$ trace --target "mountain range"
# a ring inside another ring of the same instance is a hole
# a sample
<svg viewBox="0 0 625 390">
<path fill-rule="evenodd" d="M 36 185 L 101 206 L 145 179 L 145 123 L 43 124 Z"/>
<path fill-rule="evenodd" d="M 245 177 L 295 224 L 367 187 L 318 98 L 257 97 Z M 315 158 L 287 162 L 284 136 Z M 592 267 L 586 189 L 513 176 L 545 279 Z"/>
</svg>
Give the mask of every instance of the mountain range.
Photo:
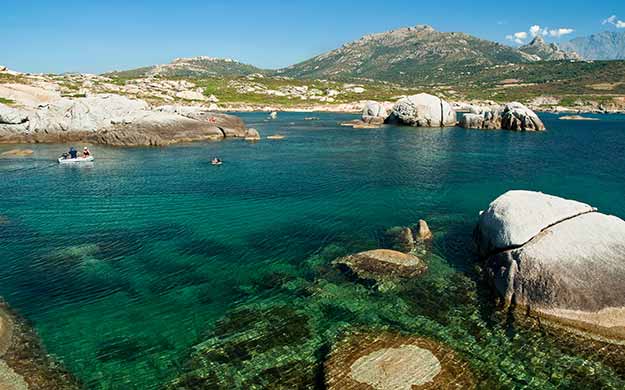
<svg viewBox="0 0 625 390">
<path fill-rule="evenodd" d="M 625 32 L 614 32 L 606 31 L 586 37 L 579 37 L 559 45 L 561 49 L 571 52 L 575 52 L 580 55 L 583 59 L 590 60 L 625 60 Z"/>
<path fill-rule="evenodd" d="M 257 73 L 269 76 L 283 76 L 291 78 L 342 80 L 374 80 L 394 82 L 408 85 L 423 84 L 436 84 L 440 81 L 458 80 L 502 66 L 513 64 L 529 64 L 544 61 L 625 59 L 625 33 L 606 32 L 583 38 L 578 38 L 561 44 L 547 43 L 539 35 L 526 45 L 516 48 L 458 32 L 440 32 L 427 25 L 419 25 L 385 32 L 367 35 L 355 41 L 347 43 L 341 47 L 283 69 L 267 70 L 233 60 L 208 57 L 179 58 L 168 64 L 149 66 L 130 70 L 111 72 L 106 75 L 130 78 L 151 76 L 174 77 L 236 77 Z"/>
</svg>

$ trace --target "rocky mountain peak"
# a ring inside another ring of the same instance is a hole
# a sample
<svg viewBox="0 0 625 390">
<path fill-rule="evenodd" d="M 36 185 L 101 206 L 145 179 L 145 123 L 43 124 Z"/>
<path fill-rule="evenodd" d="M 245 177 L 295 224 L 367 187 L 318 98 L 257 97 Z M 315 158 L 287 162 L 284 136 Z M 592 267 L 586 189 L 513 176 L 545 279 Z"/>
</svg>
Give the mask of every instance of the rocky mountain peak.
<svg viewBox="0 0 625 390">
<path fill-rule="evenodd" d="M 578 60 L 582 58 L 574 52 L 569 52 L 562 50 L 559 46 L 554 43 L 547 43 L 541 35 L 537 35 L 531 42 L 526 45 L 520 47 L 519 50 L 529 55 L 533 56 L 538 60 L 548 61 L 555 60 Z"/>
<path fill-rule="evenodd" d="M 544 39 L 541 35 L 537 35 L 529 44 L 529 46 L 535 46 L 542 45 L 546 45 L 546 43 Z"/>
</svg>

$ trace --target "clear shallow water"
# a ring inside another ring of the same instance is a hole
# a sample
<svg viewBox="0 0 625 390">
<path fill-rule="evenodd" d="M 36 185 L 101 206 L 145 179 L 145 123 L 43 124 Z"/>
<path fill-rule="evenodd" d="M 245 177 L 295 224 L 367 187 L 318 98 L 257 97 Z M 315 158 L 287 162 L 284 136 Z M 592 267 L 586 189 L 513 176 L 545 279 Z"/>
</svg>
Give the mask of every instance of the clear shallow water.
<svg viewBox="0 0 625 390">
<path fill-rule="evenodd" d="M 92 389 L 158 388 L 194 365 L 188 362 L 190 347 L 208 339 L 209 343 L 225 343 L 229 336 L 247 332 L 245 318 L 225 333 L 218 327 L 245 307 L 251 318 L 263 318 L 268 307 L 288 307 L 305 314 L 311 329 L 303 342 L 295 338 L 269 354 L 272 359 L 316 365 L 321 359 L 319 352 L 349 327 L 386 327 L 441 340 L 463 354 L 484 386 L 541 388 L 624 387 L 623 369 L 606 363 L 601 353 L 578 353 L 536 330 L 519 329 L 494 320 L 487 290 L 474 271 L 471 232 L 479 211 L 498 195 L 510 189 L 532 189 L 588 202 L 605 212 L 625 217 L 625 116 L 601 116 L 598 122 L 559 121 L 555 115 L 542 115 L 550 131 L 534 134 L 494 131 L 394 128 L 358 130 L 336 126 L 353 115 L 315 114 L 321 121 L 304 121 L 311 114 L 282 113 L 277 121 L 265 122 L 266 114 L 240 114 L 250 126 L 259 128 L 264 135 L 280 131 L 288 139 L 251 144 L 239 141 L 182 145 L 161 149 L 92 147 L 97 161 L 92 167 L 62 167 L 52 162 L 63 149 L 57 145 L 34 145 L 35 156 L 0 160 L 0 260 L 0 295 L 34 323 L 48 350 L 60 359 Z M 385 228 L 415 223 L 420 217 L 427 220 L 436 236 L 429 274 L 403 291 L 378 293 L 333 274 L 327 264 L 338 255 L 378 247 Z M 239 376 L 236 386 L 267 385 L 268 359 L 243 359 L 243 365 L 220 366 L 221 375 Z M 209 165 L 214 155 L 226 162 L 221 168 Z M 247 345 L 260 356 L 267 351 Z"/>
</svg>

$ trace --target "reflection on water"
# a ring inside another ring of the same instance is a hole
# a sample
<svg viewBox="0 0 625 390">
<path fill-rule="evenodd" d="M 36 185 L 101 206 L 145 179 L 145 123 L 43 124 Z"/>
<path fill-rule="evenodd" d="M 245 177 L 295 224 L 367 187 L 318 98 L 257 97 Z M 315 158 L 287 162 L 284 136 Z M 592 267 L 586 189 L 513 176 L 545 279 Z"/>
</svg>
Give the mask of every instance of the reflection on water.
<svg viewBox="0 0 625 390">
<path fill-rule="evenodd" d="M 47 347 L 92 389 L 161 388 L 172 382 L 189 387 L 221 388 L 311 388 L 324 376 L 321 365 L 332 344 L 350 329 L 393 330 L 442 341 L 465 358 L 482 388 L 624 388 L 624 362 L 600 349 L 578 350 L 536 328 L 518 326 L 494 312 L 489 290 L 476 271 L 470 234 L 480 209 L 506 189 L 534 189 L 588 202 L 607 212 L 624 217 L 625 171 L 613 168 L 625 165 L 625 118 L 611 116 L 597 122 L 566 122 L 544 115 L 550 132 L 537 134 L 453 129 L 417 129 L 395 128 L 356 130 L 336 126 L 348 115 L 319 114 L 320 121 L 304 121 L 305 114 L 283 113 L 277 121 L 264 122 L 265 114 L 243 114 L 249 125 L 267 133 L 286 134 L 286 140 L 249 144 L 238 140 L 184 145 L 160 149 L 92 147 L 96 160 L 92 167 L 60 167 L 53 161 L 65 146 L 35 145 L 33 157 L 0 160 L 0 258 L 4 259 L 0 293 L 10 304 L 34 322 Z M 382 245 L 386 228 L 411 224 L 426 218 L 436 237 L 426 276 L 384 291 L 350 280 L 329 265 L 337 257 Z M 209 164 L 214 155 L 226 162 L 219 168 Z"/>
</svg>

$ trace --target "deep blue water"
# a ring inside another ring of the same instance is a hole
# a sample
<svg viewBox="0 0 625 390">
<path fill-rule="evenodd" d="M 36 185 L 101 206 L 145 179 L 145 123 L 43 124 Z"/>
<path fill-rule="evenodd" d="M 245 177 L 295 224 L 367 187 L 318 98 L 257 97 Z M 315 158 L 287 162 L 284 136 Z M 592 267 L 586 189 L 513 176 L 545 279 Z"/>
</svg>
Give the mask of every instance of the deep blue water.
<svg viewBox="0 0 625 390">
<path fill-rule="evenodd" d="M 232 140 L 157 148 L 125 148 L 91 147 L 97 161 L 92 166 L 74 167 L 59 166 L 54 161 L 65 145 L 31 145 L 33 157 L 0 158 L 0 258 L 4 269 L 0 276 L 0 295 L 34 324 L 47 348 L 92 389 L 158 388 L 186 370 L 191 346 L 208 339 L 216 322 L 237 308 L 282 303 L 313 312 L 332 293 L 334 304 L 345 303 L 339 314 L 309 314 L 321 326 L 311 339 L 311 351 L 350 326 L 389 326 L 441 340 L 460 351 L 483 382 L 507 388 L 569 388 L 574 385 L 620 387 L 625 379 L 602 361 L 564 349 L 537 332 L 515 329 L 512 334 L 488 320 L 489 303 L 473 296 L 488 295 L 476 278 L 471 233 L 480 210 L 501 193 L 513 189 L 537 190 L 589 203 L 605 212 L 625 218 L 625 115 L 598 115 L 599 121 L 560 121 L 556 115 L 541 114 L 549 131 L 540 133 L 414 128 L 353 129 L 337 126 L 340 121 L 352 119 L 352 115 L 315 113 L 321 120 L 304 121 L 311 114 L 281 113 L 277 121 L 265 121 L 266 113 L 243 113 L 248 126 L 258 128 L 263 135 L 282 133 L 287 139 L 254 143 Z M 398 293 L 381 296 L 349 281 L 329 279 L 316 271 L 338 255 L 378 247 L 385 228 L 415 223 L 420 218 L 427 220 L 436 237 L 429 273 L 421 289 L 408 298 Z M 309 283 L 321 289 L 310 297 L 294 296 L 287 287 Z M 209 164 L 214 155 L 225 161 L 219 168 Z M 471 299 L 448 292 L 461 287 Z M 407 313 L 397 309 L 399 301 L 407 304 Z M 592 374 L 573 368 L 580 366 L 593 368 Z M 470 328 L 479 328 L 488 335 L 477 336 Z M 520 336 L 536 350 L 517 343 Z M 4 145 L 0 152 L 15 148 Z"/>
</svg>

